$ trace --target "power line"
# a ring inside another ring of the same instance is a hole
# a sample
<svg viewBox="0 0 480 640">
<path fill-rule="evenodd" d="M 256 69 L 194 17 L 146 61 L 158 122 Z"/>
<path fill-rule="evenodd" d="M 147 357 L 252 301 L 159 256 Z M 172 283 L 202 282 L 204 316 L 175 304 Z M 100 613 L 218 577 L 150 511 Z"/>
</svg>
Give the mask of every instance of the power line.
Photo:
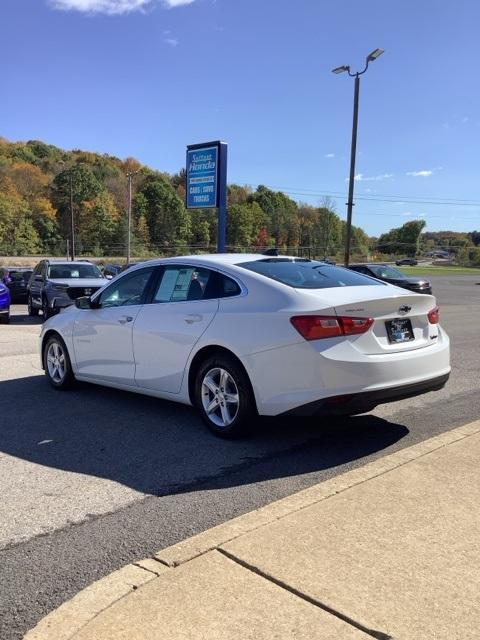
<svg viewBox="0 0 480 640">
<path fill-rule="evenodd" d="M 464 206 L 476 206 L 480 207 L 480 202 L 472 199 L 464 199 L 429 196 L 414 198 L 399 195 L 377 194 L 375 195 L 360 195 L 355 197 L 355 199 L 385 202 L 397 202 L 401 203 L 430 204 Z M 313 189 L 298 187 L 284 187 L 276 185 L 265 185 L 271 189 L 277 189 L 287 193 L 300 195 L 338 198 L 340 197 L 347 198 L 347 193 L 338 191 L 318 191 Z"/>
</svg>

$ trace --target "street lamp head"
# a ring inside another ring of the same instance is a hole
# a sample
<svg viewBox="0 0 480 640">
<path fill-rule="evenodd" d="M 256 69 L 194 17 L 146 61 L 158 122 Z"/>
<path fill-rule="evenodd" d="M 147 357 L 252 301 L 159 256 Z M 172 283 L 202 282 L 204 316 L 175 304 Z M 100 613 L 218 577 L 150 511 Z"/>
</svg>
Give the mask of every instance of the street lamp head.
<svg viewBox="0 0 480 640">
<path fill-rule="evenodd" d="M 379 57 L 384 53 L 384 50 L 379 48 L 378 48 L 373 51 L 367 56 L 367 60 L 368 62 L 376 60 Z"/>
<path fill-rule="evenodd" d="M 349 71 L 350 69 L 350 67 L 345 65 L 341 66 L 340 66 L 332 70 L 332 73 L 337 74 L 338 74 Z"/>
</svg>

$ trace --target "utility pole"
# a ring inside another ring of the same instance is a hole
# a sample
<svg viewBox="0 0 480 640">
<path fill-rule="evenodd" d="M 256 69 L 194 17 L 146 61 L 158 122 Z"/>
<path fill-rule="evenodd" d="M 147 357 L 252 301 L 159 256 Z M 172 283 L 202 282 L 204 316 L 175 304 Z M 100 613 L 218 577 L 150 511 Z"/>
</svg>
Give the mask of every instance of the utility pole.
<svg viewBox="0 0 480 640">
<path fill-rule="evenodd" d="M 128 179 L 128 213 L 127 226 L 126 249 L 126 262 L 128 266 L 131 258 L 131 234 L 132 212 L 132 178 L 140 171 L 127 171 L 126 175 Z"/>
<path fill-rule="evenodd" d="M 348 75 L 355 78 L 353 118 L 352 129 L 351 151 L 348 200 L 346 204 L 347 208 L 347 215 L 346 234 L 344 263 L 347 268 L 350 260 L 351 242 L 352 212 L 354 204 L 353 200 L 354 192 L 355 168 L 357 139 L 359 100 L 360 82 L 360 76 L 364 74 L 367 70 L 370 62 L 375 60 L 384 53 L 384 50 L 377 48 L 368 55 L 366 59 L 366 64 L 363 70 L 359 72 L 352 73 L 349 65 L 343 65 L 332 70 L 333 73 L 338 74 L 348 71 Z"/>
<path fill-rule="evenodd" d="M 74 217 L 73 194 L 73 177 L 70 172 L 70 206 L 71 228 L 71 260 L 74 261 L 75 259 L 75 230 Z"/>
</svg>

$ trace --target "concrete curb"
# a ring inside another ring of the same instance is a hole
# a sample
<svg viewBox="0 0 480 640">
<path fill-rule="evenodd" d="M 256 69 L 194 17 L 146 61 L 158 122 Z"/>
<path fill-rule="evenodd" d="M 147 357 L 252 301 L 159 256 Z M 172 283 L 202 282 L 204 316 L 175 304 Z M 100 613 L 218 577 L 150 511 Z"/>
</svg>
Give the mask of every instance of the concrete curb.
<svg viewBox="0 0 480 640">
<path fill-rule="evenodd" d="M 161 551 L 154 556 L 126 566 L 89 586 L 41 620 L 36 627 L 25 635 L 24 640 L 71 640 L 78 631 L 103 611 L 141 586 L 174 568 L 246 534 L 369 480 L 384 474 L 430 453 L 480 432 L 480 419 L 396 452 L 319 484 L 224 523 Z"/>
</svg>

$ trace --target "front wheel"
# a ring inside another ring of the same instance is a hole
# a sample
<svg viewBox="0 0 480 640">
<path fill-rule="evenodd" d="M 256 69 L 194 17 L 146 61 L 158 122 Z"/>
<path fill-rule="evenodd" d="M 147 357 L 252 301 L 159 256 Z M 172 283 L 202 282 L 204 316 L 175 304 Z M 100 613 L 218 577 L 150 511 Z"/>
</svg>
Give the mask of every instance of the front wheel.
<svg viewBox="0 0 480 640">
<path fill-rule="evenodd" d="M 256 413 L 255 403 L 249 380 L 243 369 L 234 359 L 227 356 L 219 355 L 210 358 L 204 362 L 197 374 L 195 388 L 195 401 L 205 423 L 214 434 L 224 438 L 235 438 L 246 434 L 251 426 Z"/>
<path fill-rule="evenodd" d="M 62 390 L 72 387 L 75 381 L 67 349 L 62 339 L 58 336 L 51 336 L 46 342 L 43 353 L 43 361 L 46 375 L 50 383 L 54 388 Z"/>
<path fill-rule="evenodd" d="M 28 315 L 33 317 L 38 316 L 39 312 L 39 308 L 34 307 L 33 302 L 31 295 L 28 295 L 27 303 L 28 309 Z"/>
<path fill-rule="evenodd" d="M 10 322 L 10 314 L 8 311 L 8 313 L 0 315 L 0 323 L 3 324 L 9 324 Z"/>
<path fill-rule="evenodd" d="M 46 320 L 52 316 L 53 315 L 53 311 L 49 308 L 48 304 L 48 300 L 45 296 L 42 301 L 42 311 L 44 320 Z"/>
</svg>

